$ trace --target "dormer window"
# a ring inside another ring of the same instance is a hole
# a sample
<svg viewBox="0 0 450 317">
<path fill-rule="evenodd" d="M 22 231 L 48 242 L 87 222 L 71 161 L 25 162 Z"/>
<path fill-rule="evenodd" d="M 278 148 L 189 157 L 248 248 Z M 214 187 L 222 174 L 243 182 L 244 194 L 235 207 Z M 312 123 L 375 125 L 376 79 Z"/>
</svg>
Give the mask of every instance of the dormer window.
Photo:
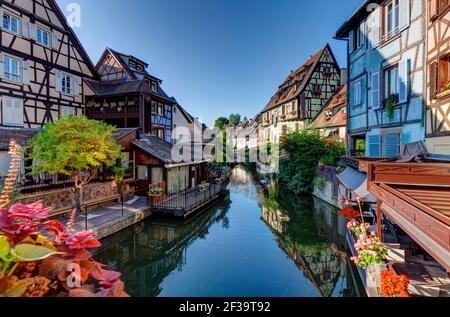
<svg viewBox="0 0 450 317">
<path fill-rule="evenodd" d="M 157 92 L 158 88 L 158 86 L 156 82 L 152 82 L 151 85 L 151 91 L 153 92 Z"/>
<path fill-rule="evenodd" d="M 129 64 L 130 67 L 134 69 L 136 69 L 136 63 L 134 61 L 130 61 Z"/>
<path fill-rule="evenodd" d="M 144 70 L 142 65 L 138 64 L 137 66 L 136 64 L 136 69 L 139 71 L 143 71 Z"/>
<path fill-rule="evenodd" d="M 4 12 L 2 19 L 2 28 L 12 33 L 18 34 L 19 32 L 19 19 L 9 14 L 5 13 Z"/>
</svg>

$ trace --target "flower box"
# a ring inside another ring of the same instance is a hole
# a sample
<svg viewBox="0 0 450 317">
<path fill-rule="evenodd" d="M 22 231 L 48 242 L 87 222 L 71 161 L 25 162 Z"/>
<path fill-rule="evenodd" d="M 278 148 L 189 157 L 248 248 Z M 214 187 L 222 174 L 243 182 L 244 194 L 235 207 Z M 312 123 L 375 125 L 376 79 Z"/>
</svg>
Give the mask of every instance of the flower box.
<svg viewBox="0 0 450 317">
<path fill-rule="evenodd" d="M 148 193 L 149 196 L 152 197 L 161 197 L 163 195 L 164 191 L 162 188 L 151 188 Z"/>
</svg>

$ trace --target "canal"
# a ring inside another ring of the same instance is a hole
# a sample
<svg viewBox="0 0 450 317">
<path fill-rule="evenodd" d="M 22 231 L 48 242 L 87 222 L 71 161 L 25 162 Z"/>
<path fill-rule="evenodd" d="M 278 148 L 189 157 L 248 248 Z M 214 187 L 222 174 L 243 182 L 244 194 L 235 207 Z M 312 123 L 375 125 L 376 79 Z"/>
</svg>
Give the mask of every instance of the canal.
<svg viewBox="0 0 450 317">
<path fill-rule="evenodd" d="M 107 264 L 109 268 L 122 272 L 127 292 L 132 296 L 240 296 L 313 297 L 324 296 L 328 297 L 359 296 L 358 283 L 354 280 L 346 250 L 345 235 L 345 219 L 338 218 L 336 209 L 320 200 L 310 197 L 295 197 L 273 187 L 264 191 L 244 168 L 235 168 L 232 172 L 229 195 L 207 210 L 185 222 L 163 219 L 150 219 L 102 241 L 103 245 L 95 255 L 97 261 Z"/>
</svg>

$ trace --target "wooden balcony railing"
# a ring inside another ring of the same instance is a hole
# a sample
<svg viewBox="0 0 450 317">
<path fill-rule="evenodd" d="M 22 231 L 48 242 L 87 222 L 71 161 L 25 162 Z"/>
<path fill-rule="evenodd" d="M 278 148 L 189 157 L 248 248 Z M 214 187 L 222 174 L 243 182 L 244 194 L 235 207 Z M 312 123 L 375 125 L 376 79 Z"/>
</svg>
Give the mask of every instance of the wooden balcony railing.
<svg viewBox="0 0 450 317">
<path fill-rule="evenodd" d="M 450 187 L 450 164 L 440 163 L 406 163 L 384 162 L 380 162 L 372 163 L 374 162 L 368 164 L 368 181 L 377 184 L 383 183 L 390 184 L 424 185 L 435 186 L 445 186 Z"/>
<path fill-rule="evenodd" d="M 124 115 L 129 114 L 138 115 L 139 113 L 139 106 L 125 106 L 121 107 L 114 108 L 102 107 L 90 107 L 86 108 L 86 115 L 88 116 L 92 116 L 101 115 L 99 116 L 108 115 Z"/>
</svg>

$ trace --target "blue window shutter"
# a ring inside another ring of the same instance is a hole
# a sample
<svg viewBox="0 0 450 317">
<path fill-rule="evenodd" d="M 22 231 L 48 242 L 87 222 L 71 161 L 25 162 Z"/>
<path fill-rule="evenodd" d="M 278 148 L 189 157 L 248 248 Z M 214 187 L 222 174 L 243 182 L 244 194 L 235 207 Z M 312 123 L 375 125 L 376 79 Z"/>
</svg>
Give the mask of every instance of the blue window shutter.
<svg viewBox="0 0 450 317">
<path fill-rule="evenodd" d="M 380 157 L 381 155 L 381 137 L 378 135 L 372 135 L 368 137 L 369 145 L 369 156 L 374 157 Z"/>
<path fill-rule="evenodd" d="M 389 157 L 398 157 L 400 154 L 400 133 L 386 133 L 384 136 L 384 156 Z"/>
</svg>

